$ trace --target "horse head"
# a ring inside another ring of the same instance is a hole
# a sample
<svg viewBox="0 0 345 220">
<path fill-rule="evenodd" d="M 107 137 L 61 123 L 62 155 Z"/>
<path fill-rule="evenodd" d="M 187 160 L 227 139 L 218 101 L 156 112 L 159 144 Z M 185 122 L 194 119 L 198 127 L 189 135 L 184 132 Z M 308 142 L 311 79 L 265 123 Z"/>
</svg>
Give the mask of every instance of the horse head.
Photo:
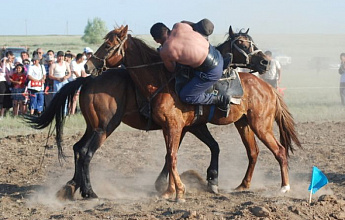
<svg viewBox="0 0 345 220">
<path fill-rule="evenodd" d="M 240 31 L 239 33 L 234 33 L 231 26 L 229 28 L 229 36 L 227 40 L 216 48 L 221 52 L 223 56 L 230 51 L 233 55 L 233 59 L 232 63 L 236 66 L 236 64 L 239 66 L 244 66 L 254 71 L 258 71 L 261 75 L 267 71 L 269 66 L 269 62 L 265 55 L 262 51 L 258 49 L 251 37 L 248 35 L 249 29 L 245 32 Z"/>
<path fill-rule="evenodd" d="M 125 51 L 128 34 L 127 35 L 128 29 L 128 25 L 122 26 L 111 31 L 105 36 L 104 42 L 92 56 L 88 60 L 85 65 L 85 70 L 88 74 L 97 75 L 106 70 L 110 68 L 114 68 L 120 65 L 122 60 L 123 60 Z"/>
</svg>

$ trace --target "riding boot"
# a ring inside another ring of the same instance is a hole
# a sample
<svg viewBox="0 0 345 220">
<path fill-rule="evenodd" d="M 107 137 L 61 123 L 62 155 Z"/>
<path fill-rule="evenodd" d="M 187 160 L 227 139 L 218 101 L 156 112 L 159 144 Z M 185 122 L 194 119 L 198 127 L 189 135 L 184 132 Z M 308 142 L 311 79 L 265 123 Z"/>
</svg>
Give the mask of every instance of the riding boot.
<svg viewBox="0 0 345 220">
<path fill-rule="evenodd" d="M 230 97 L 226 95 L 219 95 L 215 96 L 215 97 L 213 101 L 213 104 L 217 105 L 220 110 L 225 112 L 225 117 L 227 117 L 229 113 L 230 107 Z"/>
</svg>

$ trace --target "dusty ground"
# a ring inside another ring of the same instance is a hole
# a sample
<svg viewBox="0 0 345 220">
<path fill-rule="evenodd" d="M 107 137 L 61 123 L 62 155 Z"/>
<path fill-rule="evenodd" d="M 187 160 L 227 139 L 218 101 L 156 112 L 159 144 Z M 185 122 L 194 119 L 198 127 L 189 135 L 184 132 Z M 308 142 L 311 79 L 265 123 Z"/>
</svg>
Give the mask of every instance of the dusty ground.
<svg viewBox="0 0 345 220">
<path fill-rule="evenodd" d="M 185 203 L 177 203 L 173 201 L 160 199 L 154 188 L 154 182 L 163 164 L 165 149 L 161 131 L 150 132 L 134 131 L 114 133 L 94 156 L 91 166 L 91 178 L 94 190 L 101 199 L 95 200 L 83 200 L 78 193 L 74 202 L 59 202 L 54 195 L 73 175 L 73 157 L 72 146 L 82 133 L 65 136 L 65 152 L 69 157 L 62 168 L 58 163 L 56 147 L 52 146 L 44 151 L 45 139 L 46 135 L 12 136 L 0 140 L 0 219 L 179 219 L 183 218 L 198 219 L 345 219 L 345 209 L 344 132 L 345 122 L 329 122 L 325 123 L 297 123 L 297 129 L 304 149 L 299 149 L 289 158 L 291 191 L 287 194 L 279 194 L 281 181 L 278 163 L 270 152 L 260 143 L 260 153 L 250 192 L 237 192 L 233 190 L 241 181 L 244 175 L 247 163 L 246 153 L 234 125 L 213 127 L 209 128 L 221 147 L 220 169 L 220 194 L 214 194 L 204 191 L 201 187 L 185 180 L 187 191 Z M 189 134 L 185 139 L 179 153 L 178 168 L 180 173 L 190 170 L 196 170 L 204 179 L 210 157 L 208 148 L 202 144 Z M 308 205 L 309 192 L 307 190 L 313 165 L 318 166 L 329 179 L 330 183 L 313 195 L 312 205 Z M 53 145 L 53 140 L 49 140 L 49 145 Z"/>
</svg>

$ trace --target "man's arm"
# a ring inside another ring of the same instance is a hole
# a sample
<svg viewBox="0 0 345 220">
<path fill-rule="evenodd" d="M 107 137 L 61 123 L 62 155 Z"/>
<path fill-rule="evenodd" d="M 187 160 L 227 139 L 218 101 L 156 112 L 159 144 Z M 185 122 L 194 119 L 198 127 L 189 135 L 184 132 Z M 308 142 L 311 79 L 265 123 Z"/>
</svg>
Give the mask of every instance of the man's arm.
<svg viewBox="0 0 345 220">
<path fill-rule="evenodd" d="M 169 72 L 175 72 L 176 64 L 176 63 L 172 58 L 171 60 L 171 55 L 169 51 L 165 50 L 164 46 L 160 52 L 160 55 L 162 59 L 165 66 Z"/>
<path fill-rule="evenodd" d="M 279 62 L 279 61 L 276 60 L 276 64 L 278 77 L 278 82 L 280 85 L 281 81 L 281 66 Z"/>
</svg>

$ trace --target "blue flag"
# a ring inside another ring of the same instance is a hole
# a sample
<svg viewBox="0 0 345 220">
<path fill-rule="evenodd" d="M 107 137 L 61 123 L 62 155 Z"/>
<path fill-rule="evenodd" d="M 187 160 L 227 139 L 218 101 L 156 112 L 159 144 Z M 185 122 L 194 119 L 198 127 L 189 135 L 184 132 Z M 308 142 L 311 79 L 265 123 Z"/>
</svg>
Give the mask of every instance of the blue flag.
<svg viewBox="0 0 345 220">
<path fill-rule="evenodd" d="M 328 183 L 328 179 L 327 178 L 317 167 L 313 166 L 311 181 L 310 185 L 308 189 L 308 190 L 312 192 L 312 194 L 316 193 L 318 190 Z"/>
</svg>

